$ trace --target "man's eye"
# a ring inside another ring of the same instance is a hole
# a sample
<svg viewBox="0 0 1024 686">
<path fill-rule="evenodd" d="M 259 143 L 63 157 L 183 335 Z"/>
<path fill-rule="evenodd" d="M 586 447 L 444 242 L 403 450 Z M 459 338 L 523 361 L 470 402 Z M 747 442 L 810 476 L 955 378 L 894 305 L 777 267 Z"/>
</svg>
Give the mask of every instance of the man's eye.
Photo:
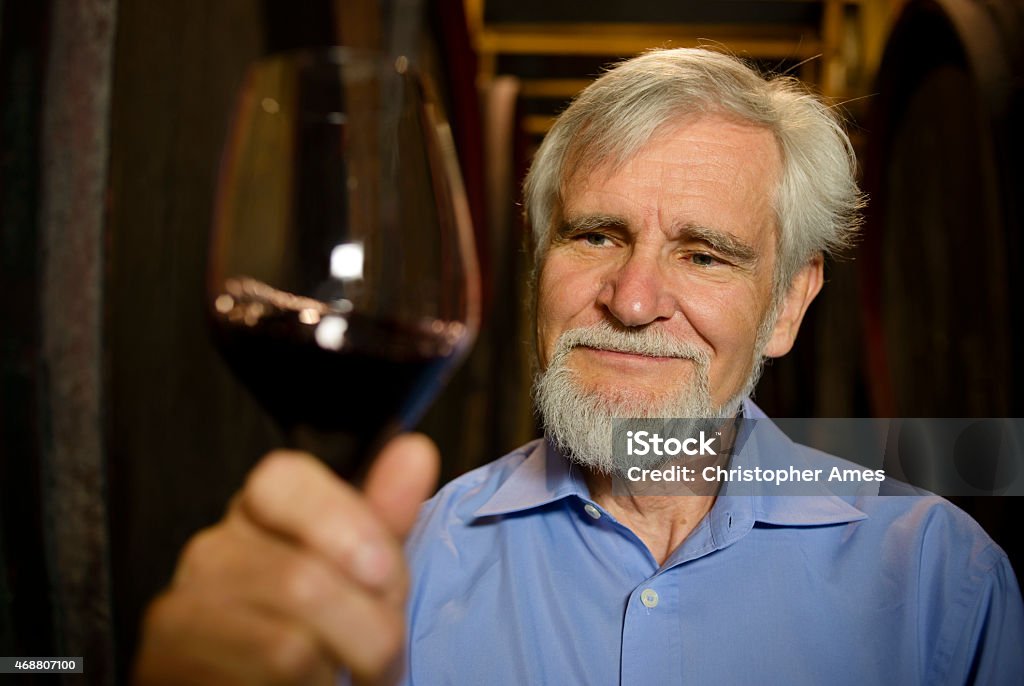
<svg viewBox="0 0 1024 686">
<path fill-rule="evenodd" d="M 600 247 L 608 245 L 609 241 L 608 237 L 599 233 L 588 233 L 581 236 L 582 239 L 589 245 L 597 247 Z"/>
<path fill-rule="evenodd" d="M 710 267 L 715 265 L 718 261 L 712 256 L 706 253 L 695 253 L 690 256 L 693 264 L 703 267 Z"/>
</svg>

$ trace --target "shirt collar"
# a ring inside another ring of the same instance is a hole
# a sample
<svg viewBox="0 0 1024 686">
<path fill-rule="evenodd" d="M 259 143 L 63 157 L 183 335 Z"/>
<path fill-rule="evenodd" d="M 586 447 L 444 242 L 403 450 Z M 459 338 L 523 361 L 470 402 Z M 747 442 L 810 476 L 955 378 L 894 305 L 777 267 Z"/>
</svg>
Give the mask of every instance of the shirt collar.
<svg viewBox="0 0 1024 686">
<path fill-rule="evenodd" d="M 556 450 L 548 439 L 537 441 L 524 460 L 474 515 L 478 517 L 508 514 L 534 509 L 571 496 L 576 496 L 586 501 L 590 500 L 589 490 L 578 468 Z M 738 508 L 748 511 L 753 520 L 773 525 L 798 526 L 837 524 L 865 519 L 867 515 L 830 490 L 823 484 L 816 484 L 805 494 L 788 496 L 741 492 L 728 482 L 721 491 L 711 514 L 717 510 Z M 766 468 L 792 465 L 798 468 L 811 468 L 801 451 L 750 399 L 744 399 L 743 418 L 756 420 L 757 428 L 743 444 L 739 456 L 745 466 L 759 465 Z"/>
<path fill-rule="evenodd" d="M 806 526 L 846 523 L 867 518 L 865 513 L 831 490 L 824 482 L 814 481 L 800 486 L 799 495 L 774 495 L 756 492 L 749 494 L 752 518 L 756 521 L 773 525 Z M 760 467 L 766 469 L 787 469 L 791 466 L 799 470 L 822 467 L 808 462 L 806 449 L 796 444 L 748 397 L 743 403 L 743 416 L 750 421 L 746 424 L 753 429 L 736 458 L 745 466 Z M 740 497 L 734 483 L 727 483 L 720 493 L 720 497 Z"/>
<path fill-rule="evenodd" d="M 548 439 L 537 441 L 524 460 L 509 476 L 497 490 L 474 514 L 479 517 L 512 513 L 535 508 L 575 495 L 589 501 L 589 490 L 578 468 L 556 450 Z"/>
</svg>

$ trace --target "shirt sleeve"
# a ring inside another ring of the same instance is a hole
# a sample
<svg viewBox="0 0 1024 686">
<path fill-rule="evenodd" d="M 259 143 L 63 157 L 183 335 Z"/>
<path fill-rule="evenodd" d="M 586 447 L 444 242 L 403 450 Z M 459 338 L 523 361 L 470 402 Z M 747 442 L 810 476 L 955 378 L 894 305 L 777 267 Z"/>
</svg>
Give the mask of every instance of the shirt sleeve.
<svg viewBox="0 0 1024 686">
<path fill-rule="evenodd" d="M 931 683 L 994 685 L 1024 685 L 1024 606 L 1014 572 L 1005 554 L 995 546 L 986 551 L 996 559 L 979 584 L 974 585 L 976 599 L 960 628 L 960 638 L 950 652 L 948 678 L 936 680 Z"/>
</svg>

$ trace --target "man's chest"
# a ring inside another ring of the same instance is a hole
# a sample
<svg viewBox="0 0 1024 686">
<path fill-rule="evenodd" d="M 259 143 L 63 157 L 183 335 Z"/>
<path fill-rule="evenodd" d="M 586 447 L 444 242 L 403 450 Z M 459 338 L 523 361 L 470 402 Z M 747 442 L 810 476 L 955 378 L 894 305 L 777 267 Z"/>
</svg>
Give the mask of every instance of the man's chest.
<svg viewBox="0 0 1024 686">
<path fill-rule="evenodd" d="M 512 535 L 494 540 L 493 554 L 464 562 L 459 568 L 425 574 L 412 607 L 410 642 L 411 684 L 504 684 L 549 683 L 567 684 L 742 683 L 816 684 L 912 683 L 920 680 L 914 601 L 886 591 L 887 580 L 843 564 L 842 555 L 818 541 L 811 545 L 794 530 L 753 531 L 740 542 L 658 570 L 633 541 L 588 528 L 582 531 L 550 532 L 544 545 Z"/>
</svg>

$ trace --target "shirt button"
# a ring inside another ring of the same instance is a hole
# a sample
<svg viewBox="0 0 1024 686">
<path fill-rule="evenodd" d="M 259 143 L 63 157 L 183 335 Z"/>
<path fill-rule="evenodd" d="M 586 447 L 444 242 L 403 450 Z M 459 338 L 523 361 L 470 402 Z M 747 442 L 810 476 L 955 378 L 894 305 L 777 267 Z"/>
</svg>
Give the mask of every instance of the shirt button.
<svg viewBox="0 0 1024 686">
<path fill-rule="evenodd" d="M 587 503 L 584 508 L 585 512 L 591 517 L 596 520 L 601 517 L 601 513 L 593 504 Z"/>
<path fill-rule="evenodd" d="M 659 601 L 659 596 L 655 590 L 649 588 L 642 591 L 641 595 L 641 599 L 644 605 L 648 608 L 655 608 Z"/>
</svg>

